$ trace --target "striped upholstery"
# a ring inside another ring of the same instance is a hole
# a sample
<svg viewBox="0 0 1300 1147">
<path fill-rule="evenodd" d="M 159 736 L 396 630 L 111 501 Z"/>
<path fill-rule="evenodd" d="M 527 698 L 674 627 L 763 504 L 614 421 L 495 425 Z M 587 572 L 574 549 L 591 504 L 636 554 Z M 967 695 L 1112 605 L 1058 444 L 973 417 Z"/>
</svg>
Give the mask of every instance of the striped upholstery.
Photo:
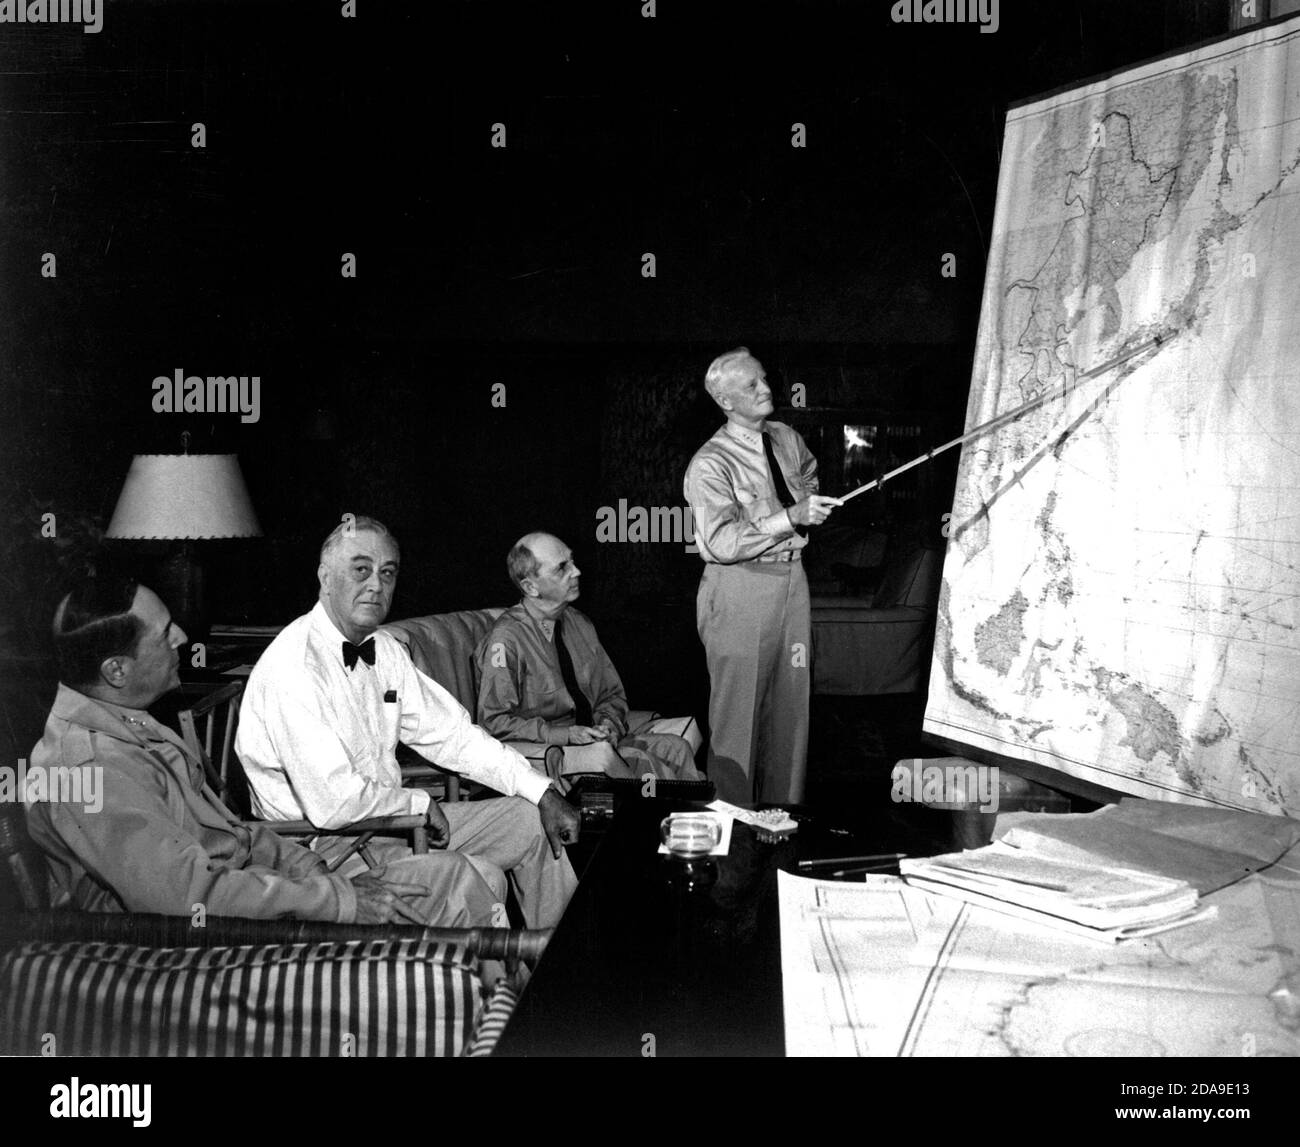
<svg viewBox="0 0 1300 1147">
<path fill-rule="evenodd" d="M 410 939 L 311 943 L 215 948 L 153 948 L 111 943 L 29 943 L 5 953 L 0 963 L 0 1054 L 195 1056 L 457 1056 L 473 1033 L 480 1009 L 478 967 L 461 946 Z"/>
<path fill-rule="evenodd" d="M 465 1045 L 462 1055 L 468 1057 L 486 1057 L 492 1054 L 518 1003 L 520 993 L 504 978 L 499 980 L 481 1014 L 475 1036 Z"/>
</svg>

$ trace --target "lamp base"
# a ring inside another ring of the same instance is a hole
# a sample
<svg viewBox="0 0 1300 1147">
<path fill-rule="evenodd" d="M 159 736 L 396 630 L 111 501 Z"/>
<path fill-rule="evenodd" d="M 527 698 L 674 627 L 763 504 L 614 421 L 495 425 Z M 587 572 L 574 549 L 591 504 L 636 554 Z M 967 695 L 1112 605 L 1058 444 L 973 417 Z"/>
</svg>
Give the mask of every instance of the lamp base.
<svg viewBox="0 0 1300 1147">
<path fill-rule="evenodd" d="M 158 591 L 170 609 L 174 621 L 184 629 L 191 643 L 208 640 L 212 622 L 207 607 L 203 566 L 196 557 L 192 545 L 186 542 L 162 563 L 159 569 L 159 582 Z"/>
</svg>

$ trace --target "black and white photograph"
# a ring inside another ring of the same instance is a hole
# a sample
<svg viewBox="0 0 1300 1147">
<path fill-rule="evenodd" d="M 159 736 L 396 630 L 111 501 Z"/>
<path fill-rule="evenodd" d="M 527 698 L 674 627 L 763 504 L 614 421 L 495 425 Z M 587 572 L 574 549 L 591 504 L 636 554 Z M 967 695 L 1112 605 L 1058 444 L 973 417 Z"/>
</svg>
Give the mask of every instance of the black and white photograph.
<svg viewBox="0 0 1300 1147">
<path fill-rule="evenodd" d="M 1088 1130 L 1122 1122 L 1239 1123 L 1285 1101 L 1264 1061 L 1300 1050 L 1300 0 L 438 0 L 0 0 L 0 1054 L 43 1061 L 28 1119 L 171 1127 L 165 1059 L 224 1058 L 235 1088 L 263 1058 L 942 1058 L 984 1082 L 1003 1058 L 1097 1058 L 1071 1101 Z"/>
</svg>

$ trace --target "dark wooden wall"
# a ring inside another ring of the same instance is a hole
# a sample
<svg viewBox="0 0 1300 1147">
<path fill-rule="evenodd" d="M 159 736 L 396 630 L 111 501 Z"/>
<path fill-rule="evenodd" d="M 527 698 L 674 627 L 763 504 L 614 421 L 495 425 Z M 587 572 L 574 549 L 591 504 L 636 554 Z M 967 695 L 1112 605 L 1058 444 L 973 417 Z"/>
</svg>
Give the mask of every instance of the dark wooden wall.
<svg viewBox="0 0 1300 1147">
<path fill-rule="evenodd" d="M 283 621 L 311 604 L 318 539 L 347 511 L 377 514 L 402 536 L 405 562 L 396 611 L 411 614 L 507 600 L 502 556 L 517 534 L 546 525 L 590 557 L 587 599 L 645 689 L 674 689 L 698 667 L 689 604 L 698 567 L 676 547 L 596 546 L 595 514 L 603 504 L 676 502 L 685 461 L 717 421 L 697 388 L 710 357 L 741 342 L 756 349 L 779 383 L 824 380 L 824 402 L 848 379 L 855 399 L 924 407 L 942 426 L 961 422 L 1007 102 L 1226 31 L 1227 0 L 1002 2 L 999 30 L 891 24 L 887 2 L 660 4 L 653 20 L 632 0 L 560 4 L 360 4 L 356 20 L 322 0 L 112 0 L 100 35 L 50 25 L 0 28 L 0 485 L 5 549 L 0 648 L 31 654 L 65 573 L 109 515 L 133 453 L 177 451 L 185 429 L 195 450 L 239 452 L 266 537 L 212 549 L 213 593 L 223 620 Z M 151 379 L 178 369 L 260 376 L 261 418 L 154 413 Z M 60 541 L 39 536 L 40 513 L 58 514 Z M 357 279 L 339 276 L 341 253 L 357 254 Z M 507 148 L 489 146 L 496 122 L 506 124 Z M 657 255 L 656 278 L 642 277 L 642 253 Z M 57 278 L 41 277 L 44 253 L 57 256 Z M 807 147 L 791 147 L 792 124 L 805 124 Z M 493 384 L 507 384 L 506 408 L 491 405 Z M 957 277 L 940 275 L 943 254 L 956 255 Z M 192 147 L 193 124 L 206 126 L 206 147 Z"/>
</svg>

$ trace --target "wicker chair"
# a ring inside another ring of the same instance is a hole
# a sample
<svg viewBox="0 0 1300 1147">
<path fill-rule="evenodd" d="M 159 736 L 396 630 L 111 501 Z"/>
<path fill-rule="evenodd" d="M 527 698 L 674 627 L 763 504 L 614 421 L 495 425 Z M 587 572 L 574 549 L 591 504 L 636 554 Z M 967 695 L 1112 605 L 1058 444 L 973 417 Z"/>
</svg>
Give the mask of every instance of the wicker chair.
<svg viewBox="0 0 1300 1147">
<path fill-rule="evenodd" d="M 200 757 L 209 782 L 231 811 L 242 820 L 252 823 L 249 787 L 234 747 L 243 682 L 236 681 L 214 689 L 198 686 L 182 686 L 182 691 L 194 695 L 192 702 L 176 714 L 182 737 L 193 752 Z M 366 846 L 375 835 L 409 837 L 413 854 L 425 854 L 429 850 L 424 818 L 417 815 L 391 815 L 368 818 L 343 827 L 323 830 L 304 820 L 257 822 L 281 835 L 309 844 L 321 835 L 352 837 L 349 847 L 329 862 L 330 871 L 335 871 L 356 852 L 373 867 L 374 861 Z"/>
</svg>

